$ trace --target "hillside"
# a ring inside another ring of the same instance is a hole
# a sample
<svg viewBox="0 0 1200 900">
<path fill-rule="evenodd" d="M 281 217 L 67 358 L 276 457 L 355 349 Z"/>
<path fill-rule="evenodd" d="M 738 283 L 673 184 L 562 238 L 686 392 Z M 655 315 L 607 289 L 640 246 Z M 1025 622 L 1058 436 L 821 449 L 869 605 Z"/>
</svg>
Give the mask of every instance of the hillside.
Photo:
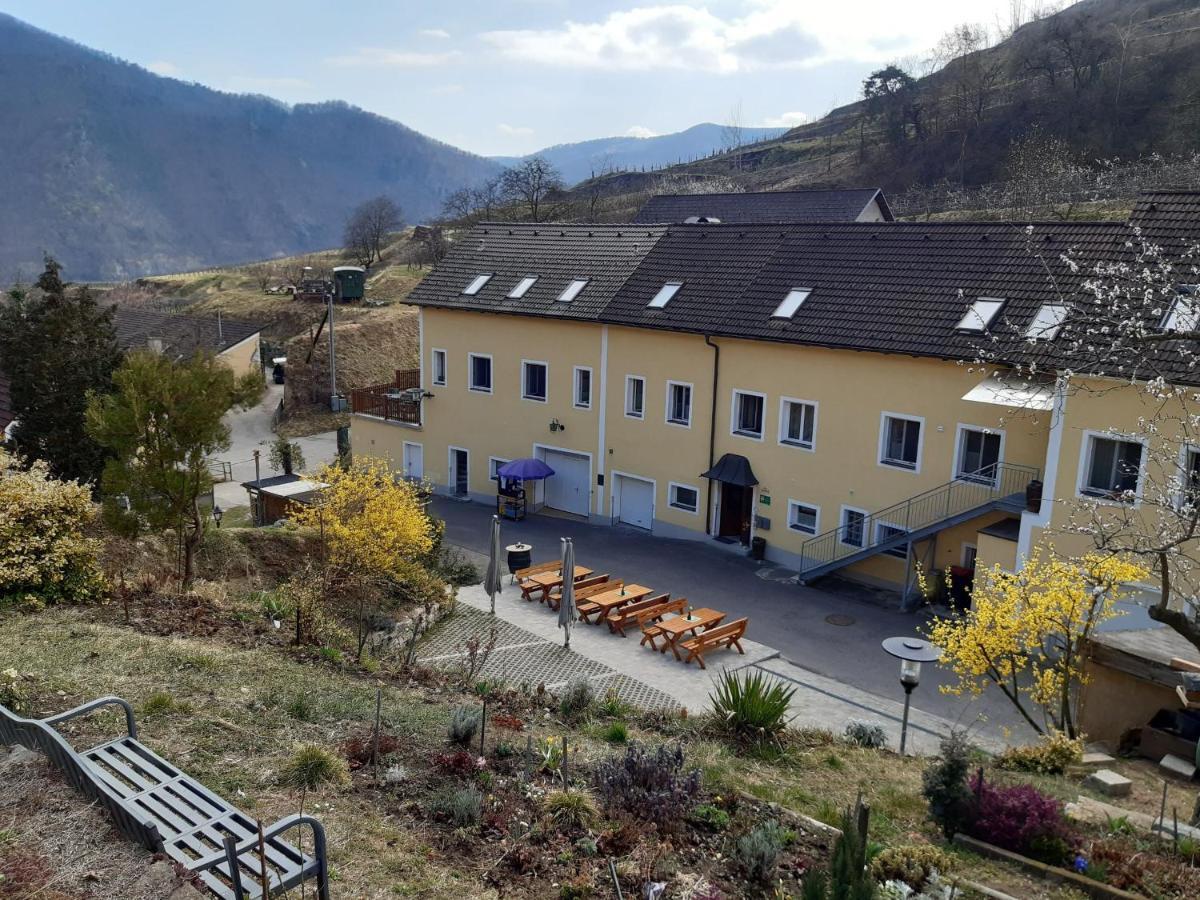
<svg viewBox="0 0 1200 900">
<path fill-rule="evenodd" d="M 411 222 L 437 214 L 445 193 L 496 173 L 497 164 L 430 139 L 396 122 L 338 103 L 286 106 L 265 97 L 234 95 L 155 75 L 139 67 L 47 33 L 0 13 L 0 180 L 0 281 L 39 270 L 43 252 L 51 252 L 64 262 L 71 278 L 112 280 L 283 255 L 339 244 L 346 213 L 365 199 L 385 193 L 398 202 Z"/>
<path fill-rule="evenodd" d="M 567 184 L 575 184 L 603 171 L 636 171 L 684 162 L 704 157 L 729 147 L 732 142 L 751 143 L 776 137 L 785 132 L 784 128 L 740 128 L 735 135 L 725 126 L 709 123 L 702 123 L 680 132 L 649 137 L 620 136 L 554 145 L 529 155 L 545 157 L 561 172 Z M 493 157 L 494 161 L 506 166 L 511 165 L 524 157 Z"/>
</svg>

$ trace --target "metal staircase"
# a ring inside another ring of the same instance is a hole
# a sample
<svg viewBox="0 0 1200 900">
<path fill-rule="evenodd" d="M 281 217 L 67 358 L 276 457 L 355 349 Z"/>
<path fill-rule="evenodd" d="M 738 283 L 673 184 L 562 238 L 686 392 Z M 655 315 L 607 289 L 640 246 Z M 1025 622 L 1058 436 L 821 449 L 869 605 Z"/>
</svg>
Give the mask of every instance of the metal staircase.
<svg viewBox="0 0 1200 900">
<path fill-rule="evenodd" d="M 1040 470 L 1035 467 L 998 463 L 970 475 L 963 476 L 871 514 L 857 528 L 843 525 L 807 540 L 801 545 L 800 580 L 806 582 L 877 554 L 921 540 L 945 529 L 995 510 L 1006 510 L 1017 514 L 1026 508 L 1026 486 L 1039 477 Z M 879 523 L 903 530 L 881 538 L 877 532 Z"/>
</svg>

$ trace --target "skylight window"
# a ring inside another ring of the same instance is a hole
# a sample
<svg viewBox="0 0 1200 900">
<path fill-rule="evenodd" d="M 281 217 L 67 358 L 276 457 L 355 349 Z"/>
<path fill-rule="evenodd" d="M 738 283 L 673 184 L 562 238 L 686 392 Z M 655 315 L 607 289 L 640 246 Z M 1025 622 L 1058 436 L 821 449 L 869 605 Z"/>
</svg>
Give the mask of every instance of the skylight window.
<svg viewBox="0 0 1200 900">
<path fill-rule="evenodd" d="M 798 288 L 793 288 L 775 310 L 771 317 L 778 318 L 791 319 L 810 294 L 810 289 Z"/>
<path fill-rule="evenodd" d="M 664 308 L 682 286 L 682 282 L 666 282 L 660 289 L 648 304 L 648 308 Z"/>
<path fill-rule="evenodd" d="M 507 295 L 508 299 L 518 299 L 524 296 L 537 280 L 537 276 L 526 276 L 517 283 Z"/>
<path fill-rule="evenodd" d="M 557 299 L 560 302 L 569 303 L 575 299 L 588 283 L 588 279 L 575 279 L 570 282 Z"/>
<path fill-rule="evenodd" d="M 956 327 L 959 330 L 979 332 L 986 331 L 990 326 L 1004 304 L 1003 299 L 981 297 L 973 303 Z"/>
<path fill-rule="evenodd" d="M 477 294 L 492 277 L 491 273 L 477 275 L 463 290 L 462 294 L 472 296 Z"/>
<path fill-rule="evenodd" d="M 1047 304 L 1040 307 L 1026 333 L 1026 338 L 1030 340 L 1050 340 L 1054 339 L 1068 314 L 1068 309 L 1065 305 Z"/>
<path fill-rule="evenodd" d="M 1200 329 L 1200 285 L 1180 285 L 1178 296 L 1172 305 L 1162 324 L 1163 331 L 1192 332 Z"/>
</svg>

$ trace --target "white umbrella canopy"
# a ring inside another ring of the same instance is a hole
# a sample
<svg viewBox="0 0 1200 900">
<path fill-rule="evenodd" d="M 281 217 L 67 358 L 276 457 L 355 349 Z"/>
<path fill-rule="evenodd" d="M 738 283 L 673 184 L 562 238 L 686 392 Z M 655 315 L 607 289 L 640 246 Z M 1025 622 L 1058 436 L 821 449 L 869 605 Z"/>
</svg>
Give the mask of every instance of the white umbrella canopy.
<svg viewBox="0 0 1200 900">
<path fill-rule="evenodd" d="M 489 547 L 489 562 L 484 583 L 485 589 L 489 595 L 491 603 L 491 614 L 495 614 L 496 595 L 501 592 L 501 582 L 502 578 L 500 563 L 501 542 L 500 531 L 500 519 L 498 515 L 494 515 L 492 520 Z"/>
<path fill-rule="evenodd" d="M 565 630 L 564 648 L 569 648 L 571 630 L 577 615 L 574 582 L 575 554 L 573 546 L 573 540 L 569 538 L 562 538 L 562 549 L 561 572 L 562 577 L 561 598 L 557 625 Z"/>
</svg>

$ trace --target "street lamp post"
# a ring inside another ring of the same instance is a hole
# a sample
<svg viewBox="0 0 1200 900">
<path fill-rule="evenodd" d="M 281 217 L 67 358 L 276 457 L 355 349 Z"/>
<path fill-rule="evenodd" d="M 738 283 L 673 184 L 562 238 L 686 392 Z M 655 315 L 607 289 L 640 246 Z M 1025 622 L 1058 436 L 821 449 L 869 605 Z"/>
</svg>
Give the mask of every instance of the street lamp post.
<svg viewBox="0 0 1200 900">
<path fill-rule="evenodd" d="M 905 694 L 900 743 L 900 755 L 905 755 L 911 699 L 911 695 L 920 682 L 921 663 L 937 661 L 942 654 L 942 650 L 928 641 L 917 637 L 894 637 L 883 640 L 882 647 L 886 653 L 901 660 L 900 682 Z"/>
</svg>

